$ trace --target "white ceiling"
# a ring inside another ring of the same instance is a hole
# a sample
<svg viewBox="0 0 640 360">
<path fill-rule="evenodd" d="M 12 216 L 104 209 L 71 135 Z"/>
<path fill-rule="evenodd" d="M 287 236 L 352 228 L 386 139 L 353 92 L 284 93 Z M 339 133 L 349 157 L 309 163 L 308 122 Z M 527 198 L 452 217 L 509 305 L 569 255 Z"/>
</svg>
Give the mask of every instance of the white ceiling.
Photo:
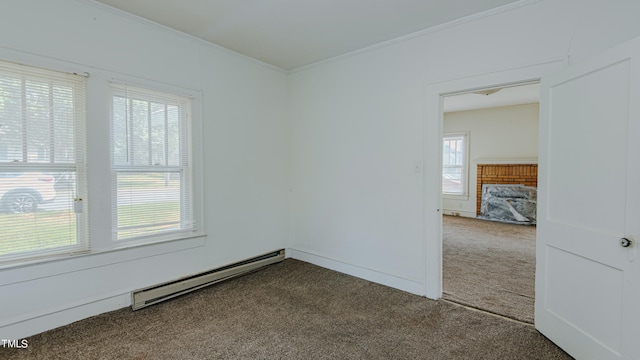
<svg viewBox="0 0 640 360">
<path fill-rule="evenodd" d="M 448 96 L 444 97 L 443 112 L 449 112 L 470 110 L 486 108 L 515 105 L 534 103 L 538 103 L 540 90 L 539 83 L 508 87 L 503 88 L 496 92 L 488 95 L 480 94 L 482 91 L 475 93 L 468 93 L 457 95 Z"/>
<path fill-rule="evenodd" d="M 175 29 L 286 70 L 290 70 L 396 38 L 515 2 L 519 0 L 275 0 L 94 0 Z"/>
</svg>

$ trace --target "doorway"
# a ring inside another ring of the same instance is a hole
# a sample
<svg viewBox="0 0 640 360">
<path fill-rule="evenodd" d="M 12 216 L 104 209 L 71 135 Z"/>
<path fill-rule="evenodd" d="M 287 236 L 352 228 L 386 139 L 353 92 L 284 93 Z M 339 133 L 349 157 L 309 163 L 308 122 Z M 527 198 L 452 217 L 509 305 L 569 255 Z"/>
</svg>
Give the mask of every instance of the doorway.
<svg viewBox="0 0 640 360">
<path fill-rule="evenodd" d="M 539 83 L 530 83 L 476 90 L 443 97 L 442 186 L 442 241 L 443 299 L 529 323 L 533 323 L 535 276 L 535 189 L 537 185 L 538 120 L 539 115 Z M 483 199 L 488 192 L 482 190 L 488 186 L 528 189 L 526 194 L 534 194 L 532 199 L 524 199 L 515 194 L 515 199 Z M 506 206 L 502 213 L 496 211 L 502 209 L 495 204 Z M 490 218 L 481 221 L 477 217 Z"/>
<path fill-rule="evenodd" d="M 424 295 L 430 299 L 442 299 L 442 163 L 442 138 L 443 112 L 442 103 L 444 97 L 493 87 L 501 87 L 536 82 L 544 75 L 557 71 L 566 66 L 566 57 L 549 60 L 534 64 L 530 64 L 478 74 L 470 74 L 447 80 L 436 81 L 425 84 L 424 169 L 424 191 L 425 197 L 424 206 L 424 244 L 422 251 L 424 259 Z"/>
</svg>

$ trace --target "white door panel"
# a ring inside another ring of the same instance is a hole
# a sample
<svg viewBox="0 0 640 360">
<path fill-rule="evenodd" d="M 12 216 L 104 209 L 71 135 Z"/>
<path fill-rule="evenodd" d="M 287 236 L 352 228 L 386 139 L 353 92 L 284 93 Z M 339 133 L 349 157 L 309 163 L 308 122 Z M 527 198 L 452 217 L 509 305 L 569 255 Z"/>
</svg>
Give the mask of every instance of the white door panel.
<svg viewBox="0 0 640 360">
<path fill-rule="evenodd" d="M 613 351 L 620 352 L 621 325 L 622 321 L 621 305 L 622 305 L 620 296 L 597 296 L 601 293 L 614 294 L 622 294 L 623 288 L 623 270 L 611 267 L 606 264 L 583 257 L 577 256 L 573 253 L 550 246 L 545 250 L 548 261 L 547 273 L 555 275 L 546 278 L 546 287 L 545 310 L 560 318 L 568 324 L 582 331 L 594 340 L 599 341 Z M 577 278 L 565 270 L 566 268 L 581 269 L 582 276 Z M 590 315 L 585 317 L 585 313 Z"/>
<path fill-rule="evenodd" d="M 554 180 L 549 183 L 548 220 L 574 224 L 600 230 L 622 231 L 624 224 L 624 201 L 625 197 L 628 114 L 629 104 L 629 61 L 623 61 L 551 87 L 549 129 L 549 149 L 548 176 Z M 577 104 L 574 94 L 581 94 Z"/>
<path fill-rule="evenodd" d="M 640 120 L 637 105 L 640 101 L 638 90 L 640 83 L 640 40 L 634 40 L 582 64 L 572 66 L 544 79 L 541 84 L 541 101 L 536 286 L 536 327 L 570 354 L 578 359 L 640 359 L 640 347 L 636 345 L 640 337 L 640 262 L 636 258 L 638 243 L 626 248 L 619 245 L 622 237 L 640 241 L 640 146 Z"/>
</svg>

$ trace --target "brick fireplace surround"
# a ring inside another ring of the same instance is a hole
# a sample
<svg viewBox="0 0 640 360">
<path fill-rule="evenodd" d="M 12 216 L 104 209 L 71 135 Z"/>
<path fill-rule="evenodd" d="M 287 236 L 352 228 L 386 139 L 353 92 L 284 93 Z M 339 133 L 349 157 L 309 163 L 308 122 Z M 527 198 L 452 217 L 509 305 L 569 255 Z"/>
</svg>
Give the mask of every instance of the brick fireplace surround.
<svg viewBox="0 0 640 360">
<path fill-rule="evenodd" d="M 482 184 L 520 184 L 537 188 L 537 178 L 538 168 L 537 164 L 478 164 L 477 167 L 476 215 L 480 215 L 482 188 Z"/>
</svg>

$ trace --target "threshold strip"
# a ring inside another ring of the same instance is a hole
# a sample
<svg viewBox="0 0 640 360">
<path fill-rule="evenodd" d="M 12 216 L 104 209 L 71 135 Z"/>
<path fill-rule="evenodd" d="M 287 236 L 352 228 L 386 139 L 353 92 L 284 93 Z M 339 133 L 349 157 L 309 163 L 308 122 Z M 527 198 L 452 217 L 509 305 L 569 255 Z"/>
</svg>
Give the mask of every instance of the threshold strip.
<svg viewBox="0 0 640 360">
<path fill-rule="evenodd" d="M 495 317 L 502 318 L 502 319 L 528 326 L 535 327 L 534 323 L 527 322 L 519 319 L 494 312 L 484 309 L 472 306 L 471 305 L 443 298 L 440 299 L 440 300 L 474 311 L 491 315 Z"/>
</svg>

